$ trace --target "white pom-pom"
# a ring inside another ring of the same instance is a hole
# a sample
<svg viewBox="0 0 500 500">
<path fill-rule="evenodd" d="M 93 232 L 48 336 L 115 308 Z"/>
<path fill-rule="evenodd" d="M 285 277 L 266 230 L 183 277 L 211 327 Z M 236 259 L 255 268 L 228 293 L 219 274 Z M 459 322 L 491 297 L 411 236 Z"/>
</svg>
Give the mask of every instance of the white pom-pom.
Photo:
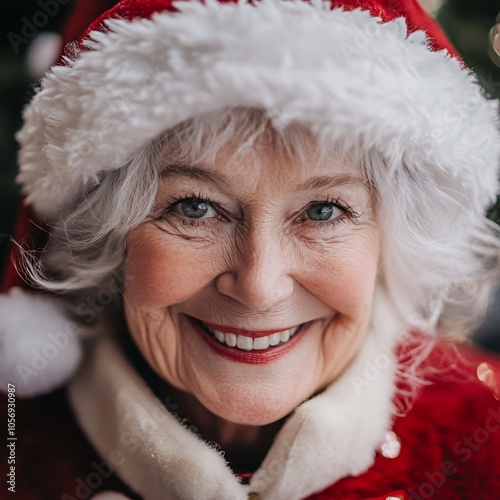
<svg viewBox="0 0 500 500">
<path fill-rule="evenodd" d="M 77 368 L 82 355 L 80 340 L 81 328 L 67 316 L 55 297 L 45 294 L 28 292 L 19 288 L 12 288 L 8 293 L 0 296 L 0 390 L 6 390 L 7 383 L 16 384 L 16 395 L 31 397 L 47 393 L 63 385 Z"/>
<path fill-rule="evenodd" d="M 57 60 L 63 45 L 63 39 L 59 34 L 51 32 L 42 32 L 35 38 L 34 38 L 29 47 L 26 60 L 28 69 L 31 76 L 35 81 L 43 77 L 48 69 L 50 69 Z"/>
</svg>

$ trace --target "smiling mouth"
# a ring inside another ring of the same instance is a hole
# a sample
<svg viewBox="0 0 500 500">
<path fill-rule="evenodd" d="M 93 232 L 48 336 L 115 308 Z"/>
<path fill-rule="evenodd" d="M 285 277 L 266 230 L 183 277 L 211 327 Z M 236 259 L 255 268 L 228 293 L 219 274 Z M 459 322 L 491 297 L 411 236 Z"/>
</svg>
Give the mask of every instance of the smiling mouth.
<svg viewBox="0 0 500 500">
<path fill-rule="evenodd" d="M 252 336 L 236 333 L 236 329 L 230 332 L 217 329 L 195 318 L 192 318 L 202 329 L 221 345 L 237 350 L 248 352 L 255 352 L 267 350 L 274 347 L 279 347 L 288 343 L 302 328 L 305 324 L 298 325 L 294 327 L 280 331 L 275 331 L 267 335 L 261 333 L 252 335 Z"/>
</svg>

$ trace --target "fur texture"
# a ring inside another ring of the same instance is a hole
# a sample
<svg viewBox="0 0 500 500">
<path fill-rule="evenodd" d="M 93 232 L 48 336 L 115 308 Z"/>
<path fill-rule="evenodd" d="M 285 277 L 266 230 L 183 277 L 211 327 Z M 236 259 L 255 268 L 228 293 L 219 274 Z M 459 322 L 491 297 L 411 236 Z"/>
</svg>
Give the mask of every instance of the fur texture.
<svg viewBox="0 0 500 500">
<path fill-rule="evenodd" d="M 25 124 L 18 137 L 22 146 L 20 181 L 27 196 L 40 215 L 53 217 L 88 186 L 98 183 L 103 172 L 122 167 L 133 152 L 165 130 L 189 118 L 228 106 L 246 106 L 266 109 L 282 127 L 293 120 L 302 123 L 330 141 L 340 140 L 377 148 L 388 161 L 387 176 L 405 166 L 410 172 L 449 175 L 450 188 L 458 188 L 473 210 L 491 203 L 497 191 L 496 171 L 499 153 L 496 108 L 484 98 L 472 75 L 445 52 L 431 52 L 424 32 L 415 32 L 408 36 L 405 21 L 401 18 L 384 24 L 365 11 L 330 10 L 327 3 L 266 0 L 254 3 L 222 4 L 215 2 L 175 2 L 180 14 L 156 13 L 152 19 L 108 20 L 106 32 L 93 31 L 84 45 L 88 49 L 63 66 L 55 66 L 42 82 L 41 89 L 25 111 Z"/>
<path fill-rule="evenodd" d="M 54 297 L 38 293 L 31 293 L 18 288 L 12 288 L 10 292 L 1 296 L 0 305 L 0 379 L 2 387 L 6 388 L 8 383 L 15 383 L 17 395 L 28 397 L 48 393 L 61 386 L 69 379 L 77 367 L 82 356 L 82 350 L 79 337 L 82 329 L 68 318 L 60 305 Z"/>
</svg>

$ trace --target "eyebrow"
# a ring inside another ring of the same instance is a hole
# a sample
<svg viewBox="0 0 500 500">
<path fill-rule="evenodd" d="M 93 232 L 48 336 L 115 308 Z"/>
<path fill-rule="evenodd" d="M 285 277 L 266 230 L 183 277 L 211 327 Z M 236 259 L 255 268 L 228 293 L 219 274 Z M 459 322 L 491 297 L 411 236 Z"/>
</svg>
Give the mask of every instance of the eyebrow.
<svg viewBox="0 0 500 500">
<path fill-rule="evenodd" d="M 170 165 L 161 172 L 161 177 L 165 179 L 170 177 L 181 176 L 210 183 L 217 185 L 223 185 L 226 189 L 230 186 L 225 176 L 217 172 L 211 171 L 192 165 Z"/>
<path fill-rule="evenodd" d="M 228 189 L 230 184 L 225 175 L 216 172 L 204 169 L 194 165 L 170 165 L 161 172 L 161 177 L 165 179 L 170 177 L 181 176 L 210 183 L 216 185 L 221 185 Z M 365 181 L 358 177 L 352 176 L 348 174 L 338 174 L 334 175 L 329 175 L 313 177 L 295 187 L 296 191 L 304 191 L 323 188 L 350 185 L 356 187 L 364 185 Z"/>
<path fill-rule="evenodd" d="M 309 179 L 296 187 L 296 191 L 302 191 L 332 187 L 350 185 L 356 187 L 361 186 L 365 184 L 364 180 L 358 177 L 352 176 L 348 174 L 339 174 L 335 175 L 329 175 L 314 177 Z"/>
</svg>

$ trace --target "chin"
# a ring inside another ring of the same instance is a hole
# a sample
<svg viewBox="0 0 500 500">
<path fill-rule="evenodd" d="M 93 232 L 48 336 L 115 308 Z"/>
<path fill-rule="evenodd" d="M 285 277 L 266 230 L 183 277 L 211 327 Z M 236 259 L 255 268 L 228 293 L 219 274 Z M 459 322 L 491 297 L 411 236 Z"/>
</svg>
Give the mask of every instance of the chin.
<svg viewBox="0 0 500 500">
<path fill-rule="evenodd" d="M 246 388 L 239 391 L 232 391 L 224 397 L 213 401 L 204 397 L 198 398 L 201 404 L 217 416 L 227 421 L 237 424 L 255 426 L 262 426 L 274 423 L 288 416 L 302 401 L 293 399 L 276 388 L 274 397 L 270 397 L 266 394 L 255 395 L 257 391 L 248 391 Z M 276 393 L 281 396 L 278 399 Z M 246 393 L 241 397 L 243 391 Z"/>
</svg>

